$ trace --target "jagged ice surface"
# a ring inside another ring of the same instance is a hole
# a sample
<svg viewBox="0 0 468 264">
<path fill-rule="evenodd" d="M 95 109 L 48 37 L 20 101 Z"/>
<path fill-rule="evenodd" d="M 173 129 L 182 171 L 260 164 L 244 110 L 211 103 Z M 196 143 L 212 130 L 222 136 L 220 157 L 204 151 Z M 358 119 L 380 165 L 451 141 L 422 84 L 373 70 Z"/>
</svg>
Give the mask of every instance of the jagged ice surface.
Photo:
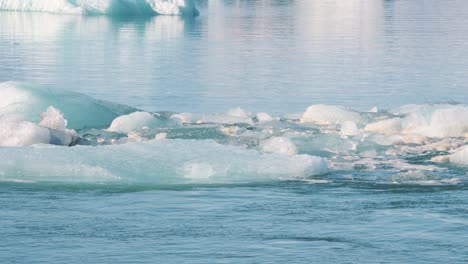
<svg viewBox="0 0 468 264">
<path fill-rule="evenodd" d="M 0 83 L 0 155 L 4 157 L 0 163 L 0 175 L 2 180 L 80 182 L 129 182 L 162 184 L 197 183 L 226 183 L 253 182 L 286 179 L 306 179 L 311 176 L 336 177 L 336 172 L 323 176 L 327 171 L 338 172 L 352 172 L 365 180 L 381 181 L 393 184 L 456 184 L 466 181 L 466 176 L 468 132 L 467 106 L 463 104 L 439 104 L 409 105 L 387 111 L 358 112 L 341 106 L 321 105 L 312 105 L 301 114 L 285 114 L 280 117 L 263 112 L 253 113 L 239 107 L 230 109 L 223 113 L 180 113 L 166 112 L 152 113 L 125 106 L 97 100 L 80 94 L 11 82 Z"/>
</svg>

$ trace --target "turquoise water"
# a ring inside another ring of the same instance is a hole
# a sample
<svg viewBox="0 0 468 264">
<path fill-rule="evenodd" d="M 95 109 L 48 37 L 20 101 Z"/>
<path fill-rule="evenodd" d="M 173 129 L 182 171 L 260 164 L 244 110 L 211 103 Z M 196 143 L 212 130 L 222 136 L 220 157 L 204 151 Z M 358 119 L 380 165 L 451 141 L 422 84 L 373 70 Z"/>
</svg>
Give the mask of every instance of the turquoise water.
<svg viewBox="0 0 468 264">
<path fill-rule="evenodd" d="M 84 7 L 84 11 L 61 7 L 38 6 L 45 12 L 7 11 L 10 1 L 0 0 L 0 47 L 0 263 L 426 263 L 468 263 L 468 79 L 468 5 L 463 1 L 291 1 L 196 1 L 198 17 L 188 0 L 184 9 L 121 6 L 119 1 L 108 10 Z M 107 1 L 82 1 L 99 4 Z"/>
</svg>

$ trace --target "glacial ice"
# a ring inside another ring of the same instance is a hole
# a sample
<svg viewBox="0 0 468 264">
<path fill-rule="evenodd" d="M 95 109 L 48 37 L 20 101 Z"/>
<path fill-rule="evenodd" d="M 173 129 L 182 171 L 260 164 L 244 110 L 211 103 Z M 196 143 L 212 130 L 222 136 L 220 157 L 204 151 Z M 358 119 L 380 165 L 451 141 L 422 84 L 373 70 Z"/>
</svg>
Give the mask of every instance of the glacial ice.
<svg viewBox="0 0 468 264">
<path fill-rule="evenodd" d="M 57 109 L 52 106 L 49 106 L 46 111 L 40 115 L 41 120 L 39 124 L 41 126 L 53 129 L 62 130 L 66 129 L 68 123 L 61 112 Z"/>
<path fill-rule="evenodd" d="M 65 119 L 60 111 L 51 106 L 45 112 L 41 114 L 41 122 L 37 124 L 33 122 L 25 120 L 19 116 L 11 115 L 0 115 L 0 146 L 25 146 L 37 144 L 71 145 L 75 143 L 78 137 L 75 131 L 71 129 L 67 129 L 67 120 Z"/>
<path fill-rule="evenodd" d="M 247 149 L 234 146 L 222 145 L 210 140 L 153 140 L 153 141 L 96 147 L 84 146 L 67 147 L 47 146 L 0 148 L 0 180 L 18 179 L 32 181 L 99 182 L 105 182 L 110 181 L 159 184 L 184 183 L 190 182 L 205 183 L 234 183 L 268 181 L 272 180 L 305 178 L 310 176 L 323 174 L 327 172 L 327 165 L 324 159 L 307 155 L 297 155 L 263 154 L 253 149 Z"/>
<path fill-rule="evenodd" d="M 455 150 L 454 154 L 450 155 L 449 158 L 450 162 L 456 164 L 468 166 L 468 145 L 466 145 L 462 147 L 456 150 Z"/>
<path fill-rule="evenodd" d="M 276 119 L 272 117 L 272 116 L 265 112 L 261 112 L 256 114 L 256 119 L 257 117 L 258 122 L 263 123 L 274 121 L 276 120 Z"/>
<path fill-rule="evenodd" d="M 260 146 L 262 151 L 266 153 L 277 153 L 282 154 L 293 155 L 297 154 L 297 148 L 293 141 L 288 138 L 284 137 L 273 137 L 261 142 Z"/>
<path fill-rule="evenodd" d="M 38 86 L 14 82 L 4 82 L 0 84 L 0 92 L 2 95 L 0 98 L 0 115 L 15 115 L 34 122 L 39 122 L 41 113 L 50 106 L 57 108 L 66 116 L 69 128 L 77 129 L 88 128 L 101 128 L 108 127 L 111 123 L 113 119 L 121 115 L 128 114 L 137 110 L 134 108 L 113 103 L 94 99 L 85 95 L 64 90 L 59 90 Z"/>
<path fill-rule="evenodd" d="M 464 105 L 456 105 L 440 104 L 438 105 L 420 105 L 418 106 L 412 105 L 401 107 L 397 113 L 404 113 L 403 117 L 396 117 L 368 124 L 365 128 L 366 131 L 377 132 L 384 134 L 414 134 L 429 137 L 435 137 L 439 138 L 450 137 L 464 137 L 468 131 L 468 106 Z"/>
<path fill-rule="evenodd" d="M 184 183 L 188 182 L 213 183 L 249 182 L 285 179 L 305 179 L 310 176 L 324 174 L 327 170 L 367 172 L 371 174 L 379 170 L 391 182 L 429 184 L 435 183 L 452 184 L 464 181 L 455 169 L 456 178 L 439 177 L 441 173 L 449 176 L 453 168 L 464 170 L 467 164 L 468 124 L 468 106 L 464 104 L 435 104 L 407 105 L 395 109 L 366 112 L 359 112 L 339 106 L 313 105 L 301 114 L 284 114 L 276 119 L 266 112 L 254 113 L 236 107 L 223 113 L 206 114 L 165 112 L 151 113 L 130 107 L 97 100 L 81 94 L 12 82 L 0 83 L 0 180 L 65 181 L 81 181 L 90 182 L 109 181 L 167 183 Z"/>
<path fill-rule="evenodd" d="M 52 138 L 48 129 L 31 122 L 24 120 L 20 117 L 10 116 L 0 116 L 0 146 L 24 146 L 43 143 L 48 144 Z"/>
<path fill-rule="evenodd" d="M 207 123 L 228 124 L 253 124 L 252 114 L 240 108 L 229 109 L 225 114 L 204 114 L 190 113 L 186 112 L 172 115 L 171 119 L 172 118 L 186 124 L 194 123 L 201 124 Z"/>
<path fill-rule="evenodd" d="M 342 123 L 346 121 L 351 121 L 355 123 L 362 123 L 366 120 L 357 112 L 340 106 L 326 105 L 312 105 L 304 112 L 301 118 L 301 123 L 308 123 L 329 124 Z"/>
<path fill-rule="evenodd" d="M 16 11 L 39 12 L 73 14 L 94 15 L 178 15 L 193 16 L 198 14 L 198 11 L 193 0 L 0 0 L 0 11 Z"/>
<path fill-rule="evenodd" d="M 157 127 L 160 122 L 153 114 L 146 112 L 138 111 L 127 115 L 123 115 L 118 117 L 113 120 L 110 126 L 107 130 L 113 132 L 119 132 L 128 133 L 135 130 L 140 129 L 144 127 L 151 128 Z"/>
<path fill-rule="evenodd" d="M 352 136 L 357 135 L 359 134 L 359 130 L 357 127 L 356 123 L 355 123 L 352 121 L 346 121 L 341 124 L 341 129 L 340 131 L 341 135 L 348 136 Z"/>
</svg>

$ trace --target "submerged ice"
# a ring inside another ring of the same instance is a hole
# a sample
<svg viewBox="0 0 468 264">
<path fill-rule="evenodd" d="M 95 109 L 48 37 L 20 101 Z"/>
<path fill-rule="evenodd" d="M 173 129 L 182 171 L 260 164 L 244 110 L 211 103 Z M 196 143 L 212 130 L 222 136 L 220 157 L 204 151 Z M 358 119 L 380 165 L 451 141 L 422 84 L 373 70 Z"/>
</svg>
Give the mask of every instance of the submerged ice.
<svg viewBox="0 0 468 264">
<path fill-rule="evenodd" d="M 352 172 L 354 181 L 359 174 L 362 180 L 382 181 L 394 184 L 456 184 L 466 181 L 468 161 L 468 106 L 463 104 L 441 104 L 407 105 L 396 109 L 360 112 L 339 106 L 321 105 L 312 105 L 301 114 L 286 114 L 278 116 L 263 112 L 253 113 L 241 108 L 230 109 L 223 113 L 174 113 L 168 112 L 150 113 L 130 107 L 93 99 L 84 95 L 10 82 L 0 84 L 0 157 L 0 179 L 6 181 L 59 181 L 98 182 L 107 181 L 163 184 L 186 183 L 230 183 L 251 182 L 286 179 L 305 179 L 315 176 L 333 178 L 332 173 L 324 176 L 328 171 L 341 172 L 333 175 L 348 175 L 344 172 Z"/>
<path fill-rule="evenodd" d="M 0 0 L 0 11 L 26 11 L 39 12 L 58 13 L 73 14 L 96 15 L 185 15 L 190 16 L 197 15 L 198 11 L 193 0 Z"/>
<path fill-rule="evenodd" d="M 257 150 L 219 144 L 211 140 L 156 140 L 98 147 L 88 146 L 62 147 L 38 146 L 18 148 L 0 148 L 0 179 L 5 180 L 79 182 L 100 182 L 115 181 L 125 183 L 149 183 L 154 184 L 195 183 L 242 183 L 283 179 L 300 179 L 315 175 L 320 175 L 327 172 L 327 165 L 324 159 L 307 155 L 297 155 L 263 154 Z"/>
</svg>

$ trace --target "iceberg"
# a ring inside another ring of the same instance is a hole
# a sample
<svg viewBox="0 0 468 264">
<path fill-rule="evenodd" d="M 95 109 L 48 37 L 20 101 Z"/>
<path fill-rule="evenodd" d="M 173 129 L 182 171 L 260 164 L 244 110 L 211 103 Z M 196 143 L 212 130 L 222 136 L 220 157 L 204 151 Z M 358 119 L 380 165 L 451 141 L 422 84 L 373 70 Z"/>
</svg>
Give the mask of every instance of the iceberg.
<svg viewBox="0 0 468 264">
<path fill-rule="evenodd" d="M 194 16 L 198 15 L 198 11 L 193 0 L 0 0 L 0 11 L 42 12 L 53 13 L 71 14 L 94 15 L 173 15 Z"/>
<path fill-rule="evenodd" d="M 35 122 L 39 122 L 41 113 L 50 106 L 52 106 L 60 110 L 67 119 L 67 123 L 68 127 L 73 129 L 94 128 L 101 128 L 108 127 L 116 117 L 137 111 L 135 108 L 95 99 L 85 95 L 68 91 L 52 89 L 44 87 L 25 84 L 14 82 L 4 82 L 0 84 L 0 92 L 2 96 L 0 99 L 0 115 L 14 115 L 22 117 L 23 119 Z"/>
<path fill-rule="evenodd" d="M 89 182 L 94 183 L 105 182 L 154 184 L 213 183 L 247 183 L 287 179 L 300 179 L 327 173 L 327 162 L 322 158 L 306 155 L 298 155 L 264 154 L 253 149 L 246 149 L 241 147 L 222 145 L 210 140 L 154 140 L 150 141 L 97 147 L 89 146 L 61 147 L 57 146 L 39 145 L 27 147 L 0 147 L 0 181 L 19 180 L 26 181 Z"/>
</svg>

